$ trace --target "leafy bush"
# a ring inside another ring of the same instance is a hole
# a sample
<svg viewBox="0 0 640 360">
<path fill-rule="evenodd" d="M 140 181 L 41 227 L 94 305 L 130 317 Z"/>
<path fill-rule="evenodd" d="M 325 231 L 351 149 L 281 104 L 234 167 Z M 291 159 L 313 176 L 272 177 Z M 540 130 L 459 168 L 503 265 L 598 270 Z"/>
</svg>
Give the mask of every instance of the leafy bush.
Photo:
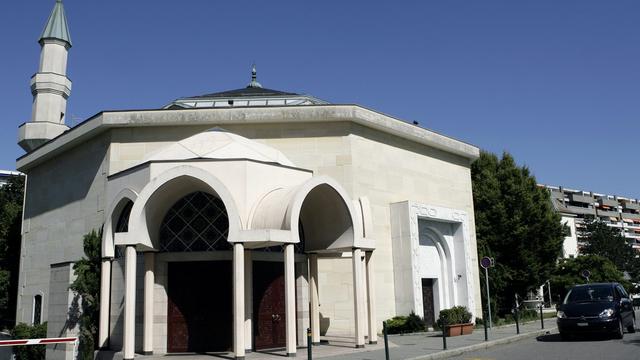
<svg viewBox="0 0 640 360">
<path fill-rule="evenodd" d="M 426 330 L 426 325 L 424 321 L 421 317 L 417 315 L 413 312 L 408 316 L 397 316 L 393 318 L 386 321 L 387 329 L 387 334 L 398 334 L 416 332 L 421 332 Z"/>
<path fill-rule="evenodd" d="M 79 351 L 81 358 L 92 359 L 97 345 L 97 341 L 99 314 L 100 280 L 101 262 L 101 248 L 102 230 L 98 231 L 93 230 L 83 237 L 83 242 L 85 257 L 75 263 L 73 268 L 76 278 L 70 287 L 82 300 L 81 303 L 82 309 L 79 319 L 80 330 L 79 333 Z"/>
<path fill-rule="evenodd" d="M 527 309 L 519 311 L 519 319 L 523 321 L 527 321 L 529 320 L 536 319 L 540 316 L 539 315 L 538 311 L 531 309 Z"/>
<path fill-rule="evenodd" d="M 438 321 L 437 319 L 437 324 L 439 328 L 443 328 L 443 325 L 464 324 L 470 323 L 472 315 L 465 306 L 455 306 L 449 309 L 444 309 L 440 311 Z"/>
<path fill-rule="evenodd" d="M 11 332 L 12 339 L 23 339 L 42 338 L 46 338 L 47 334 L 47 323 L 45 322 L 42 324 L 33 326 L 22 323 L 17 324 Z M 34 346 L 14 346 L 13 351 L 16 357 L 16 360 L 44 360 L 46 348 L 45 345 L 38 345 Z"/>
<path fill-rule="evenodd" d="M 406 324 L 406 328 L 407 332 L 416 332 L 425 331 L 426 329 L 426 324 L 424 320 L 413 312 L 411 312 L 409 316 L 407 318 Z"/>
</svg>

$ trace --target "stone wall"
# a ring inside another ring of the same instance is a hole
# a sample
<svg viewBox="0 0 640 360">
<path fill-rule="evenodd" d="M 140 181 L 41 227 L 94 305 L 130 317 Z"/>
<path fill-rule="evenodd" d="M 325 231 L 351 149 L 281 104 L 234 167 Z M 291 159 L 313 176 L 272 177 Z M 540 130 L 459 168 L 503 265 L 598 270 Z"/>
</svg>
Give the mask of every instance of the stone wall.
<svg viewBox="0 0 640 360">
<path fill-rule="evenodd" d="M 31 323 L 32 315 L 32 298 L 37 294 L 42 294 L 44 304 L 42 317 L 43 321 L 49 320 L 49 298 L 51 289 L 64 287 L 55 280 L 50 282 L 51 275 L 58 272 L 52 271 L 51 264 L 74 262 L 83 256 L 83 236 L 92 230 L 99 230 L 104 221 L 104 195 L 108 156 L 109 139 L 107 135 L 94 138 L 47 162 L 36 165 L 28 169 L 19 169 L 27 174 L 23 236 L 20 264 L 20 281 L 17 314 L 17 322 Z M 61 334 L 63 322 L 57 313 L 52 315 L 48 334 Z"/>
</svg>

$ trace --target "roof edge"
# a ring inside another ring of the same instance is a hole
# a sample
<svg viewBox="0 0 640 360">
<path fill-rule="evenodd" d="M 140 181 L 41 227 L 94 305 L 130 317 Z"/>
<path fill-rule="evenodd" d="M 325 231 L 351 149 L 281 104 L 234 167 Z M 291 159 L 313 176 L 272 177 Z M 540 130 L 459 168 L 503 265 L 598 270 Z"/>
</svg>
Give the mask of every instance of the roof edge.
<svg viewBox="0 0 640 360">
<path fill-rule="evenodd" d="M 478 147 L 387 115 L 355 104 L 329 104 L 323 105 L 249 107 L 185 109 L 177 111 L 161 109 L 139 110 L 103 111 L 17 159 L 16 169 L 24 171 L 73 146 L 112 128 L 127 127 L 200 125 L 207 124 L 222 126 L 229 124 L 282 123 L 293 122 L 333 122 L 350 121 L 418 143 L 460 156 L 472 161 L 478 158 L 480 151 Z M 265 109 L 273 110 L 266 113 Z"/>
</svg>

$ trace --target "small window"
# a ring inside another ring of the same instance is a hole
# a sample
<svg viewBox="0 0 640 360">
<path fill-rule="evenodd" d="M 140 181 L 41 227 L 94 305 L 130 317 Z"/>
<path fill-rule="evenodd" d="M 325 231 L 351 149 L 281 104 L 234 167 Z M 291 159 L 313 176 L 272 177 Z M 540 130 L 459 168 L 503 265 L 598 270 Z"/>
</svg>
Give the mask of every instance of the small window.
<svg viewBox="0 0 640 360">
<path fill-rule="evenodd" d="M 41 324 L 42 318 L 41 320 L 42 310 L 42 295 L 36 295 L 34 296 L 33 309 L 33 325 L 37 325 Z"/>
</svg>

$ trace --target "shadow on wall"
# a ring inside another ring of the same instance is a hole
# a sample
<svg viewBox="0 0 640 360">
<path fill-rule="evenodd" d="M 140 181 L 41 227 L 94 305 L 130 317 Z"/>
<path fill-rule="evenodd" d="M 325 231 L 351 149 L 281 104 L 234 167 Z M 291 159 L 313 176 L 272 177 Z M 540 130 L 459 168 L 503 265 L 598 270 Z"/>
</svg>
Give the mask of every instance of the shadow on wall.
<svg viewBox="0 0 640 360">
<path fill-rule="evenodd" d="M 60 155 L 56 159 L 34 167 L 27 171 L 29 178 L 27 185 L 27 192 L 24 218 L 31 218 L 80 200 L 85 199 L 94 186 L 96 191 L 104 186 L 105 177 L 98 181 L 94 180 L 101 176 L 102 166 L 107 154 L 108 144 L 107 138 L 103 136 L 90 141 L 73 150 Z"/>
<path fill-rule="evenodd" d="M 320 336 L 326 336 L 326 334 L 330 326 L 330 318 L 326 317 L 323 316 L 321 312 L 319 315 L 320 319 Z"/>
<path fill-rule="evenodd" d="M 122 351 L 123 344 L 122 343 L 123 331 L 124 327 L 123 320 L 124 315 L 123 314 L 124 311 L 120 311 L 115 322 L 115 325 L 109 330 L 111 331 L 107 345 L 107 348 L 114 351 Z M 110 318 L 113 320 L 113 317 Z"/>
<path fill-rule="evenodd" d="M 64 337 L 69 336 L 66 331 L 72 330 L 78 325 L 81 313 L 81 308 L 80 304 L 81 298 L 79 294 L 75 294 L 70 305 L 67 312 L 67 317 L 64 325 L 60 331 L 56 336 L 59 337 Z M 54 344 L 52 349 L 55 351 L 66 351 L 68 345 L 63 343 L 64 344 Z"/>
</svg>

